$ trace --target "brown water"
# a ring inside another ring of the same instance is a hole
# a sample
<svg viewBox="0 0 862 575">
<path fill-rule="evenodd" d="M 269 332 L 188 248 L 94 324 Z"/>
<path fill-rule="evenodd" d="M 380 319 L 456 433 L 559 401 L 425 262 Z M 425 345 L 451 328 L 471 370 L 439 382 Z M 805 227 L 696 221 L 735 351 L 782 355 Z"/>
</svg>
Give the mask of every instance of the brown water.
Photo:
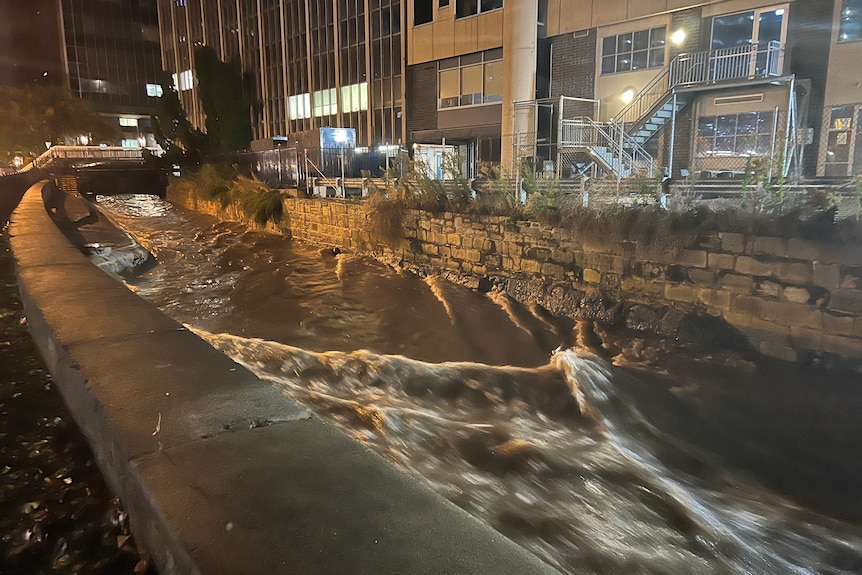
<svg viewBox="0 0 862 575">
<path fill-rule="evenodd" d="M 823 372 L 809 373 L 732 353 L 704 349 L 553 317 L 540 307 L 519 305 L 504 294 L 480 294 L 435 277 L 423 279 L 365 258 L 328 252 L 179 209 L 152 197 L 102 199 L 101 204 L 155 255 L 159 263 L 127 282 L 133 290 L 200 334 L 205 339 L 447 497 L 566 573 L 667 573 L 862 574 L 862 533 L 860 419 L 862 382 Z"/>
</svg>

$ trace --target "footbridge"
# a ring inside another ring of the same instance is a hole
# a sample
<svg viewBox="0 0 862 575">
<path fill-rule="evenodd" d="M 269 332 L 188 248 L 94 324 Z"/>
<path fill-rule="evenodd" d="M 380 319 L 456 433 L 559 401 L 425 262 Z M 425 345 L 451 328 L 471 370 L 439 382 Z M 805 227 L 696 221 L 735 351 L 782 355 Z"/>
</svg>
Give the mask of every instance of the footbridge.
<svg viewBox="0 0 862 575">
<path fill-rule="evenodd" d="M 132 148 L 89 146 L 53 146 L 27 166 L 24 170 L 35 170 L 41 175 L 54 180 L 57 186 L 65 192 L 74 194 L 78 193 L 91 199 L 98 195 L 133 194 L 150 194 L 165 198 L 167 183 L 167 177 L 163 170 L 147 162 L 142 148 Z"/>
</svg>

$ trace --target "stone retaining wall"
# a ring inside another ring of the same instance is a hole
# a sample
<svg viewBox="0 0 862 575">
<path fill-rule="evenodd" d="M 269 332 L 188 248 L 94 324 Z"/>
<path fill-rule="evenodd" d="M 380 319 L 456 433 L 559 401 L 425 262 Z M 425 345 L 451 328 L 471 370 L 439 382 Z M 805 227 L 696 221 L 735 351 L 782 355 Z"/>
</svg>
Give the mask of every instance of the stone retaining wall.
<svg viewBox="0 0 862 575">
<path fill-rule="evenodd" d="M 667 320 L 671 317 L 701 318 L 710 327 L 699 334 L 716 343 L 729 343 L 735 334 L 766 355 L 790 361 L 836 360 L 858 367 L 862 364 L 862 245 L 834 245 L 801 240 L 728 233 L 713 233 L 692 249 L 666 249 L 579 235 L 577 231 L 551 227 L 535 222 L 513 222 L 508 217 L 434 214 L 411 210 L 403 212 L 403 241 L 391 243 L 369 232 L 367 209 L 364 204 L 332 200 L 289 198 L 285 203 L 285 220 L 273 229 L 307 242 L 349 250 L 373 252 L 399 264 L 433 273 L 445 272 L 475 287 L 497 285 L 520 301 L 535 300 L 553 312 L 579 318 L 585 317 L 626 322 L 632 327 L 683 337 L 695 337 L 698 329 L 681 329 L 687 322 Z M 218 206 L 189 198 L 171 197 L 174 201 L 215 215 L 244 219 L 238 214 L 220 212 Z"/>
</svg>

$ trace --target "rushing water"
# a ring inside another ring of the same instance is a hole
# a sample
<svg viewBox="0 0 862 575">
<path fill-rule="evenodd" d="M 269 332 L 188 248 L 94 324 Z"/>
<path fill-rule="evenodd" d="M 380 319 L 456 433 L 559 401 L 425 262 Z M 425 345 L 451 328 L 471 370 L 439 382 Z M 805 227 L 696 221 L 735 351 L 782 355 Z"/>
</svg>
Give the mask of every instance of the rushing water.
<svg viewBox="0 0 862 575">
<path fill-rule="evenodd" d="M 555 317 L 539 307 L 519 305 L 503 294 L 480 294 L 435 277 L 419 278 L 366 258 L 320 250 L 176 208 L 153 197 L 103 198 L 100 204 L 156 256 L 158 263 L 127 281 L 131 288 L 235 359 L 455 502 L 566 573 L 659 573 L 862 574 L 862 507 L 857 500 L 862 482 L 858 382 L 761 365 L 739 355 L 648 339 Z M 589 340 L 602 357 L 585 348 Z"/>
</svg>

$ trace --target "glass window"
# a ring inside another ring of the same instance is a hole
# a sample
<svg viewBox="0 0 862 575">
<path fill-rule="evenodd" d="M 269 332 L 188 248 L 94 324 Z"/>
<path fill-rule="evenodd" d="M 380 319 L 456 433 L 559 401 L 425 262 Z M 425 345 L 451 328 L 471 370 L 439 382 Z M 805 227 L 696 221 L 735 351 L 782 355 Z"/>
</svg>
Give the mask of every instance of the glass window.
<svg viewBox="0 0 862 575">
<path fill-rule="evenodd" d="M 461 18 L 502 8 L 503 4 L 503 0 L 481 0 L 481 4 L 479 0 L 456 0 L 456 18 Z"/>
<path fill-rule="evenodd" d="M 484 98 L 484 102 L 497 102 L 502 101 L 503 81 L 503 64 L 501 60 L 494 62 L 489 62 L 484 64 L 484 86 L 483 90 Z"/>
<path fill-rule="evenodd" d="M 501 57 L 502 53 L 498 49 L 490 51 L 475 53 L 440 61 L 438 65 L 438 108 L 442 109 L 451 107 L 477 105 L 485 103 L 498 102 L 502 100 L 502 85 L 503 69 Z"/>
<path fill-rule="evenodd" d="M 146 92 L 148 97 L 160 97 L 163 95 L 163 91 L 161 85 L 148 83 L 146 85 Z"/>
<path fill-rule="evenodd" d="M 601 73 L 606 74 L 664 66 L 665 56 L 665 40 L 666 30 L 664 26 L 652 29 L 630 32 L 614 36 L 610 36 L 602 38 Z"/>
<path fill-rule="evenodd" d="M 481 12 L 487 12 L 493 10 L 499 9 L 503 7 L 503 0 L 481 0 Z"/>
<path fill-rule="evenodd" d="M 766 156 L 770 153 L 772 137 L 773 111 L 767 112 L 750 112 L 739 114 L 727 114 L 715 116 L 707 116 L 698 118 L 697 137 L 697 155 L 701 157 L 724 156 L 740 157 L 757 156 Z"/>
<path fill-rule="evenodd" d="M 839 42 L 853 41 L 862 39 L 862 0 L 843 0 L 840 18 L 839 37 Z"/>
<path fill-rule="evenodd" d="M 460 101 L 459 74 L 459 70 L 457 69 L 442 70 L 439 75 L 439 92 L 440 108 L 458 106 Z"/>
<path fill-rule="evenodd" d="M 368 109 L 368 85 L 366 81 L 362 83 L 341 87 L 341 100 L 342 112 L 348 113 Z"/>
<path fill-rule="evenodd" d="M 288 115 L 290 119 L 295 120 L 310 118 L 311 117 L 310 94 L 306 93 L 304 94 L 290 96 L 288 100 Z"/>
<path fill-rule="evenodd" d="M 313 95 L 313 113 L 314 117 L 319 117 L 333 115 L 337 113 L 337 93 L 335 88 L 328 89 L 315 91 Z"/>
<path fill-rule="evenodd" d="M 461 68 L 461 105 L 469 105 L 482 103 L 482 92 L 483 76 L 482 65 L 472 65 L 472 66 Z"/>
<path fill-rule="evenodd" d="M 456 0 L 456 18 L 460 18 L 477 14 L 478 12 L 478 0 Z"/>
<path fill-rule="evenodd" d="M 718 49 L 750 45 L 754 38 L 754 11 L 724 16 L 714 17 L 712 25 L 712 49 Z"/>
<path fill-rule="evenodd" d="M 119 117 L 119 125 L 126 127 L 138 127 L 138 122 L 137 118 L 127 117 Z"/>
</svg>

